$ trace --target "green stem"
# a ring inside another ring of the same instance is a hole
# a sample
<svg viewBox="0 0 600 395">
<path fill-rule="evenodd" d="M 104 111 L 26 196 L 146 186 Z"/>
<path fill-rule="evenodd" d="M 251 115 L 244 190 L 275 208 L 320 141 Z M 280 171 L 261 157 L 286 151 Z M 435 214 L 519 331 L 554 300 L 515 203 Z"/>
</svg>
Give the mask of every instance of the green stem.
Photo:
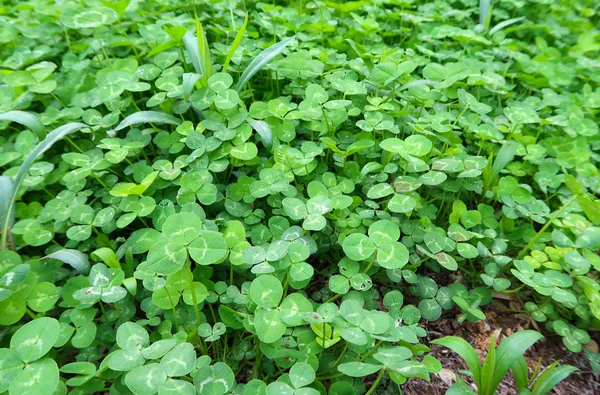
<svg viewBox="0 0 600 395">
<path fill-rule="evenodd" d="M 256 342 L 256 351 L 255 362 L 253 370 L 253 375 L 251 376 L 255 379 L 259 379 L 260 367 L 262 356 L 260 348 L 260 339 L 259 341 L 257 337 Z"/>
<path fill-rule="evenodd" d="M 165 286 L 164 288 L 170 303 L 173 307 L 172 306 L 172 310 L 174 317 L 174 319 L 177 330 L 178 330 L 180 325 L 179 324 L 178 317 L 175 309 L 175 305 L 169 291 L 168 290 L 168 286 Z"/>
<path fill-rule="evenodd" d="M 120 309 L 117 304 L 118 303 L 113 303 L 113 305 L 116 311 L 119 318 L 119 321 L 122 323 L 124 323 Z"/>
<path fill-rule="evenodd" d="M 339 356 L 332 366 L 326 371 L 323 373 L 325 374 L 329 372 L 334 368 L 338 366 L 339 363 L 346 353 L 348 346 L 348 344 L 350 343 L 346 342 L 342 351 L 339 355 Z"/>
<path fill-rule="evenodd" d="M 366 274 L 369 271 L 373 264 L 375 259 L 375 255 L 374 253 L 373 257 L 363 272 L 364 273 Z"/>
<path fill-rule="evenodd" d="M 368 392 L 364 395 L 369 395 L 373 394 L 375 390 L 379 384 L 385 372 L 385 368 L 382 368 L 379 373 L 375 381 Z"/>
<path fill-rule="evenodd" d="M 522 258 L 548 228 L 552 224 L 554 220 L 560 216 L 565 210 L 578 196 L 573 196 L 563 205 L 561 209 L 554 214 L 533 238 L 520 252 L 515 259 L 518 260 Z"/>
<path fill-rule="evenodd" d="M 99 303 L 103 318 L 104 318 L 105 323 L 109 324 L 108 323 L 108 317 L 106 316 L 106 312 L 103 304 L 101 300 Z"/>
<path fill-rule="evenodd" d="M 26 308 L 26 312 L 29 317 L 35 320 L 37 318 L 35 314 L 27 307 Z"/>
</svg>

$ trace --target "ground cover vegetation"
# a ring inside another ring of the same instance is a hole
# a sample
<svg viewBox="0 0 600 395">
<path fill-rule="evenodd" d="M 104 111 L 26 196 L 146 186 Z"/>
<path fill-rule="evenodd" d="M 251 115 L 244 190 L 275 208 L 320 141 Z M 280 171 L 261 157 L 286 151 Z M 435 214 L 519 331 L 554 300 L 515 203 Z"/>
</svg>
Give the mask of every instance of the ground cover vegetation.
<svg viewBox="0 0 600 395">
<path fill-rule="evenodd" d="M 509 295 L 543 334 L 557 334 L 572 353 L 586 352 L 592 370 L 600 369 L 600 355 L 585 347 L 600 324 L 600 203 L 599 199 L 600 11 L 595 1 L 507 0 L 479 3 L 473 0 L 275 1 L 97 1 L 6 1 L 0 5 L 0 98 L 0 393 L 19 394 L 271 394 L 399 394 L 407 380 L 426 380 L 443 368 L 425 340 L 428 325 L 450 310 L 460 323 L 482 320 L 495 295 Z M 461 338 L 447 337 L 433 341 L 458 352 L 468 365 L 474 387 L 459 379 L 451 393 L 492 394 L 511 367 L 519 393 L 544 394 L 575 369 L 558 363 L 529 371 L 523 352 L 543 335 L 526 329 L 492 344 L 484 360 Z"/>
</svg>

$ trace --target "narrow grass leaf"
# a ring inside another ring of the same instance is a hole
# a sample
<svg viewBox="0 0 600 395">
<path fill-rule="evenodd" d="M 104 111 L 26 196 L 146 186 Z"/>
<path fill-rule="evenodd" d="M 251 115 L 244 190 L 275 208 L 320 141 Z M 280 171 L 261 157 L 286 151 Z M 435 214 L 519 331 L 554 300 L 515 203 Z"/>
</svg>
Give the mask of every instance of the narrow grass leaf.
<svg viewBox="0 0 600 395">
<path fill-rule="evenodd" d="M 13 209 L 19 188 L 33 162 L 45 152 L 52 147 L 53 144 L 72 132 L 88 127 L 87 124 L 72 122 L 55 129 L 47 135 L 45 139 L 36 145 L 21 165 L 19 169 L 13 185 L 12 195 L 9 199 L 9 203 L 6 212 L 10 213 Z M 10 215 L 5 215 L 2 227 L 2 237 L 0 247 L 0 251 L 5 249 L 8 236 L 8 229 L 10 222 Z"/>
<path fill-rule="evenodd" d="M 275 57 L 283 51 L 296 37 L 292 36 L 277 43 L 264 50 L 250 63 L 241 76 L 236 86 L 236 89 L 239 93 L 245 85 L 252 77 Z"/>
<path fill-rule="evenodd" d="M 199 50 L 200 58 L 203 69 L 204 75 L 208 79 L 213 73 L 212 63 L 210 57 L 210 51 L 207 40 L 205 32 L 202 25 L 196 16 L 197 38 L 197 43 Z"/>
<path fill-rule="evenodd" d="M 14 220 L 14 207 L 9 214 L 8 210 L 11 208 L 10 202 L 14 191 L 13 183 L 9 176 L 0 176 L 0 223 L 4 224 L 5 222 L 6 216 L 8 216 L 8 226 L 12 227 Z M 11 236 L 11 242 L 12 240 L 12 234 Z"/>
<path fill-rule="evenodd" d="M 177 41 L 171 40 L 168 41 L 163 43 L 153 48 L 146 56 L 147 58 L 152 57 L 173 47 L 177 45 Z"/>
<path fill-rule="evenodd" d="M 193 33 L 188 31 L 184 36 L 182 40 L 185 48 L 189 55 L 195 70 L 199 75 L 204 75 L 204 72 L 199 50 L 198 41 L 196 37 Z"/>
<path fill-rule="evenodd" d="M 271 129 L 269 125 L 264 121 L 260 120 L 248 119 L 248 123 L 260 136 L 263 143 L 267 148 L 271 148 L 273 144 L 273 134 Z"/>
<path fill-rule="evenodd" d="M 181 120 L 171 115 L 164 113 L 156 111 L 141 111 L 130 115 L 125 118 L 116 128 L 111 130 L 107 132 L 109 134 L 127 128 L 127 127 L 142 123 L 151 123 L 166 124 L 177 125 L 181 124 Z"/>
<path fill-rule="evenodd" d="M 46 135 L 46 131 L 44 126 L 41 122 L 37 116 L 31 113 L 22 111 L 9 111 L 0 115 L 0 120 L 16 122 L 26 127 L 37 135 L 41 141 Z"/>
<path fill-rule="evenodd" d="M 229 64 L 235 52 L 239 46 L 246 30 L 248 23 L 248 15 L 246 15 L 244 22 L 237 34 L 226 56 L 222 72 L 226 72 Z"/>
<path fill-rule="evenodd" d="M 489 35 L 491 36 L 495 34 L 497 32 L 509 26 L 519 22 L 525 19 L 525 17 L 519 17 L 515 18 L 511 18 L 499 23 L 496 25 L 491 29 L 490 28 Z"/>
<path fill-rule="evenodd" d="M 544 395 L 546 394 L 561 381 L 568 377 L 569 375 L 578 370 L 576 367 L 568 365 L 557 367 L 551 369 L 547 368 L 538 379 L 532 389 L 532 395 Z"/>
<path fill-rule="evenodd" d="M 86 255 L 79 251 L 74 249 L 63 249 L 50 254 L 43 257 L 45 259 L 55 259 L 67 264 L 74 268 L 79 274 L 87 274 L 90 268 L 89 261 Z"/>
</svg>

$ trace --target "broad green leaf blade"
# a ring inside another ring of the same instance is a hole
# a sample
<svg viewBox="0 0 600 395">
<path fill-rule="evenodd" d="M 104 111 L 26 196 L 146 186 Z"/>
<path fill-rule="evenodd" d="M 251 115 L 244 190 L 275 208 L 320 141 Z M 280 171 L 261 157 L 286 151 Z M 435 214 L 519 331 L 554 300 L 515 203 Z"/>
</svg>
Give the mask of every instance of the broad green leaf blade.
<svg viewBox="0 0 600 395">
<path fill-rule="evenodd" d="M 196 361 L 196 353 L 191 343 L 184 342 L 177 345 L 162 358 L 160 364 L 164 367 L 166 374 L 170 377 L 177 377 L 184 376 L 192 370 Z"/>
<path fill-rule="evenodd" d="M 55 259 L 66 263 L 72 267 L 80 274 L 88 274 L 90 267 L 89 261 L 86 255 L 81 252 L 77 250 L 71 249 L 63 249 L 50 254 L 43 257 L 43 259 Z"/>
<path fill-rule="evenodd" d="M 546 394 L 561 381 L 568 377 L 569 375 L 578 370 L 580 370 L 575 367 L 570 365 L 559 366 L 561 367 L 548 368 L 540 375 L 532 389 L 532 395 L 544 395 Z"/>
<path fill-rule="evenodd" d="M 471 388 L 468 384 L 463 381 L 459 379 L 461 381 L 458 381 L 454 384 L 447 390 L 446 395 L 476 395 L 477 393 L 471 389 Z"/>
<path fill-rule="evenodd" d="M 353 377 L 363 377 L 378 372 L 382 367 L 382 365 L 378 365 L 360 362 L 350 362 L 348 363 L 344 363 L 339 365 L 337 369 L 342 373 L 348 376 Z"/>
<path fill-rule="evenodd" d="M 275 309 L 268 310 L 261 308 L 256 310 L 254 323 L 258 337 L 263 343 L 272 343 L 280 340 L 286 330 L 286 326 L 281 319 L 279 311 Z"/>
<path fill-rule="evenodd" d="M 524 354 L 527 349 L 537 341 L 543 337 L 540 333 L 530 330 L 523 330 L 512 335 L 504 340 L 497 349 L 496 356 L 496 360 L 494 374 L 491 382 L 488 388 L 491 394 L 495 390 L 510 368 L 517 359 Z"/>
<path fill-rule="evenodd" d="M 248 22 L 248 15 L 246 15 L 243 24 L 239 30 L 228 52 L 224 63 L 222 72 L 226 72 L 231 59 L 239 46 L 246 30 Z"/>
<path fill-rule="evenodd" d="M 204 366 L 197 370 L 193 378 L 193 381 L 198 395 L 225 395 L 235 384 L 235 375 L 231 368 L 226 364 L 222 362 L 218 362 L 210 366 Z"/>
<path fill-rule="evenodd" d="M 248 66 L 242 74 L 236 86 L 236 90 L 240 92 L 248 81 L 261 69 L 285 49 L 285 47 L 291 43 L 296 37 L 292 36 L 277 43 L 262 51 Z"/>
<path fill-rule="evenodd" d="M 46 129 L 37 116 L 31 113 L 22 111 L 10 111 L 0 115 L 0 121 L 9 121 L 16 122 L 26 127 L 37 135 L 40 140 L 44 139 L 46 135 Z"/>
<path fill-rule="evenodd" d="M 117 127 L 107 132 L 109 135 L 115 132 L 137 124 L 146 123 L 168 124 L 173 125 L 178 125 L 182 123 L 180 119 L 168 114 L 156 111 L 140 111 L 126 117 Z"/>
<path fill-rule="evenodd" d="M 453 336 L 449 336 L 431 341 L 432 344 L 436 344 L 444 346 L 459 354 L 464 359 L 473 375 L 478 387 L 480 387 L 481 382 L 480 378 L 481 374 L 481 367 L 479 358 L 474 348 L 467 342 L 461 338 Z"/>
<path fill-rule="evenodd" d="M 128 388 L 136 395 L 157 394 L 159 386 L 167 380 L 167 376 L 164 369 L 161 365 L 154 363 L 136 368 L 128 373 L 125 377 L 125 382 Z"/>
<path fill-rule="evenodd" d="M 314 381 L 316 377 L 315 372 L 311 365 L 307 363 L 303 362 L 298 362 L 290 369 L 289 376 L 291 382 L 295 388 L 300 388 L 306 386 L 310 384 Z"/>
<path fill-rule="evenodd" d="M 23 367 L 23 362 L 15 352 L 9 349 L 4 348 L 0 348 L 0 361 L 3 361 L 0 365 L 0 393 L 5 393 L 8 389 L 10 384 L 13 380 L 21 371 Z"/>
<path fill-rule="evenodd" d="M 511 367 L 515 380 L 515 384 L 520 394 L 524 388 L 525 390 L 528 385 L 528 378 L 529 372 L 527 363 L 524 357 L 520 356 Z"/>
<path fill-rule="evenodd" d="M 13 186 L 13 191 L 12 196 L 9 200 L 9 204 L 6 210 L 7 213 L 12 212 L 19 188 L 34 161 L 38 158 L 45 152 L 52 147 L 53 144 L 67 135 L 80 129 L 88 127 L 87 124 L 72 122 L 55 129 L 47 135 L 45 139 L 36 145 L 21 165 L 17 173 Z M 4 220 L 2 226 L 2 237 L 0 245 L 0 251 L 5 249 L 8 236 L 8 229 L 11 215 L 4 215 Z"/>
<path fill-rule="evenodd" d="M 18 329 L 11 339 L 10 347 L 25 363 L 35 361 L 43 357 L 52 347 L 58 338 L 59 334 L 59 323 L 56 319 L 47 317 L 42 317 L 29 322 Z"/>
<path fill-rule="evenodd" d="M 480 392 L 491 395 L 495 392 L 490 390 L 490 386 L 492 381 L 493 375 L 495 369 L 496 357 L 496 341 L 494 336 L 492 336 L 491 341 L 487 355 L 482 366 L 481 373 L 481 382 Z"/>
<path fill-rule="evenodd" d="M 283 294 L 283 288 L 280 281 L 276 277 L 269 275 L 263 275 L 252 281 L 249 291 L 249 295 L 253 302 L 260 307 L 267 308 L 273 308 L 278 306 Z"/>
<path fill-rule="evenodd" d="M 44 358 L 28 365 L 15 377 L 10 385 L 9 390 L 9 395 L 25 394 L 48 395 L 52 394 L 59 384 L 59 370 L 55 361 L 49 358 Z"/>
</svg>

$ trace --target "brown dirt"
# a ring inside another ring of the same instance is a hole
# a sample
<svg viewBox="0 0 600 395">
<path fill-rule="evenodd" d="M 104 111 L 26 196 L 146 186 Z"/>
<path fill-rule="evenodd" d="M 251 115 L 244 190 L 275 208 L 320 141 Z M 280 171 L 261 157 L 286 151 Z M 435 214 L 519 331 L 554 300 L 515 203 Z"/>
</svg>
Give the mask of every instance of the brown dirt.
<svg viewBox="0 0 600 395">
<path fill-rule="evenodd" d="M 543 369 L 555 361 L 560 360 L 560 364 L 567 364 L 575 366 L 579 369 L 556 386 L 550 393 L 557 395 L 595 395 L 600 394 L 600 375 L 592 372 L 586 357 L 583 353 L 572 353 L 565 348 L 559 336 L 544 333 L 544 328 L 531 321 L 526 315 L 502 312 L 502 307 L 507 308 L 508 302 L 495 299 L 493 304 L 485 310 L 487 317 L 485 321 L 474 323 L 458 323 L 451 314 L 447 314 L 437 321 L 426 325 L 425 328 L 428 332 L 427 341 L 449 335 L 462 337 L 475 347 L 481 359 L 485 358 L 486 353 L 491 341 L 492 334 L 496 338 L 502 338 L 520 330 L 527 329 L 541 330 L 546 337 L 535 344 L 525 354 L 531 373 L 541 357 Z M 405 395 L 433 395 L 444 394 L 450 385 L 441 379 L 439 375 L 433 374 L 430 382 L 416 379 L 412 379 L 402 387 Z M 440 346 L 432 345 L 432 355 L 439 360 L 444 368 L 458 375 L 459 370 L 464 370 L 468 367 L 458 355 L 446 348 Z M 497 393 L 501 395 L 517 394 L 511 371 L 498 387 Z M 464 380 L 472 384 L 472 380 L 466 376 L 460 375 Z M 597 332 L 593 336 L 598 343 L 600 339 Z"/>
</svg>

